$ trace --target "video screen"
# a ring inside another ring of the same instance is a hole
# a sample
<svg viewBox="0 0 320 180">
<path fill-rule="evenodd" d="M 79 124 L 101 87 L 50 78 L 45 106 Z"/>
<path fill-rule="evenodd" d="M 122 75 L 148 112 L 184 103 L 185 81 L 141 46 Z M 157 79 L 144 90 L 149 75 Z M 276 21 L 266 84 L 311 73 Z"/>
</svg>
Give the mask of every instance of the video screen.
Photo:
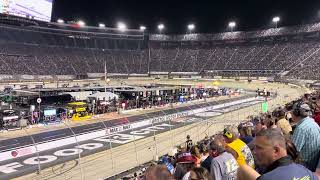
<svg viewBox="0 0 320 180">
<path fill-rule="evenodd" d="M 49 22 L 51 21 L 52 8 L 52 4 L 53 0 L 0 0 L 0 13 L 10 15 L 18 16 L 30 19 L 32 19 Z"/>
</svg>

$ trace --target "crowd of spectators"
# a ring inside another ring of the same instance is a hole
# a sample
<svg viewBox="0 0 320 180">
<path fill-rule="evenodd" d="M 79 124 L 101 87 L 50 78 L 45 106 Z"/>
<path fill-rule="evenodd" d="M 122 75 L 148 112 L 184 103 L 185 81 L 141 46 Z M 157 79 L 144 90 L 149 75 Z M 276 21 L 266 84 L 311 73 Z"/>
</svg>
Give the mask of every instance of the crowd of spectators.
<svg viewBox="0 0 320 180">
<path fill-rule="evenodd" d="M 315 32 L 320 31 L 320 23 L 316 23 L 314 24 L 310 24 L 298 26 L 287 27 L 275 28 L 271 28 L 263 30 L 244 32 L 241 31 L 233 32 L 218 33 L 212 34 L 196 34 L 192 33 L 183 35 L 177 35 L 171 36 L 160 34 L 155 34 L 150 36 L 150 40 L 163 41 L 212 41 L 223 40 L 246 39 L 250 39 L 268 37 L 277 36 L 296 35 L 300 33 Z"/>
<path fill-rule="evenodd" d="M 158 162 L 146 168 L 139 174 L 135 174 L 131 179 L 161 180 L 170 179 L 174 179 L 191 180 L 195 179 L 210 180 L 228 180 L 232 179 L 247 180 L 260 179 L 258 180 L 291 179 L 306 179 L 315 180 L 320 178 L 320 117 L 320 91 L 310 94 L 306 94 L 299 99 L 291 102 L 282 107 L 278 107 L 271 112 L 263 113 L 254 117 L 249 117 L 250 120 L 239 124 L 238 126 L 233 125 L 225 127 L 221 132 L 211 137 L 206 137 L 203 141 L 192 143 L 192 134 L 188 136 L 184 145 L 180 146 L 176 149 L 176 153 L 170 153 L 160 158 Z"/>
<path fill-rule="evenodd" d="M 226 70 L 238 73 L 244 71 L 257 72 L 256 76 L 263 71 L 268 71 L 270 76 L 280 74 L 295 78 L 308 79 L 319 79 L 320 75 L 319 62 L 320 64 L 320 45 L 317 39 L 309 38 L 305 35 L 296 38 L 278 37 L 280 33 L 288 34 L 291 30 L 296 33 L 319 31 L 319 23 L 306 26 L 272 29 L 242 33 L 241 32 L 211 34 L 220 38 L 211 38 L 201 34 L 193 34 L 177 36 L 165 35 L 164 41 L 155 39 L 150 34 L 150 40 L 140 39 L 133 40 L 125 39 L 102 38 L 100 34 L 89 33 L 46 28 L 20 28 L 0 25 L 0 66 L 1 74 L 13 75 L 85 75 L 89 73 L 104 73 L 104 64 L 106 61 L 108 73 L 132 74 L 145 74 L 149 72 L 196 72 L 200 73 L 207 70 Z M 260 41 L 241 41 L 253 37 L 260 38 Z M 231 43 L 227 41 L 230 36 L 237 36 Z M 170 42 L 177 42 L 173 47 L 167 44 Z M 278 40 L 273 40 L 273 36 L 277 36 Z M 197 40 L 197 36 L 205 39 Z"/>
<path fill-rule="evenodd" d="M 233 44 L 215 45 L 208 47 L 194 46 L 184 47 L 179 46 L 175 47 L 151 47 L 150 67 L 151 71 L 162 72 L 201 72 L 205 70 L 231 70 L 236 73 L 241 70 L 256 71 L 269 71 L 275 75 L 275 70 L 279 73 L 287 71 L 287 76 L 292 77 L 306 79 L 319 79 L 320 76 L 318 64 L 320 63 L 319 58 L 319 42 L 311 41 L 302 41 L 298 42 L 275 42 L 253 43 L 243 43 Z"/>
</svg>

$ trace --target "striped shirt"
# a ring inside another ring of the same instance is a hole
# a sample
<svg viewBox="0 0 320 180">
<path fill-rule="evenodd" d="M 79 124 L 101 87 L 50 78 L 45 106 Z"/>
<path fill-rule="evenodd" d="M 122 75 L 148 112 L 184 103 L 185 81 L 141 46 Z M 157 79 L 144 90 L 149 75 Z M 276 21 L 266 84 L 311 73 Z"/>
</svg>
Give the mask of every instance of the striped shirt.
<svg viewBox="0 0 320 180">
<path fill-rule="evenodd" d="M 295 130 L 292 136 L 292 140 L 300 154 L 303 161 L 307 168 L 311 170 L 311 171 L 315 171 L 320 154 L 320 128 L 316 122 L 311 118 L 310 117 L 306 117 L 298 122 Z"/>
</svg>

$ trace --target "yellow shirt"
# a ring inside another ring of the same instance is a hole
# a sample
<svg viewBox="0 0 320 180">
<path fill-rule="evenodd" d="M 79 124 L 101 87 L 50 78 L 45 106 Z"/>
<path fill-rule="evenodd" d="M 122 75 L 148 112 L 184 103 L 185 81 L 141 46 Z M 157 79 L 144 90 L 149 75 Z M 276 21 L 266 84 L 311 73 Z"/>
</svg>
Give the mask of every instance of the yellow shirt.
<svg viewBox="0 0 320 180">
<path fill-rule="evenodd" d="M 237 139 L 227 145 L 236 152 L 238 156 L 236 160 L 238 162 L 239 166 L 246 164 L 254 168 L 254 159 L 250 149 L 249 148 L 242 140 L 238 139 Z"/>
</svg>

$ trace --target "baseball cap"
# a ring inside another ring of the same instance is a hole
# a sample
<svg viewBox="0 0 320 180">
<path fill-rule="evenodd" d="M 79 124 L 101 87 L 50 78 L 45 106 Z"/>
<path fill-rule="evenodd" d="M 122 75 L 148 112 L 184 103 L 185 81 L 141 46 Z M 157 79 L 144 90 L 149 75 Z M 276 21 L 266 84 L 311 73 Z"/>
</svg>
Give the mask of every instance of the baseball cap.
<svg viewBox="0 0 320 180">
<path fill-rule="evenodd" d="M 197 160 L 195 156 L 194 156 L 190 153 L 182 153 L 178 155 L 177 159 L 177 163 L 196 163 Z"/>
</svg>

